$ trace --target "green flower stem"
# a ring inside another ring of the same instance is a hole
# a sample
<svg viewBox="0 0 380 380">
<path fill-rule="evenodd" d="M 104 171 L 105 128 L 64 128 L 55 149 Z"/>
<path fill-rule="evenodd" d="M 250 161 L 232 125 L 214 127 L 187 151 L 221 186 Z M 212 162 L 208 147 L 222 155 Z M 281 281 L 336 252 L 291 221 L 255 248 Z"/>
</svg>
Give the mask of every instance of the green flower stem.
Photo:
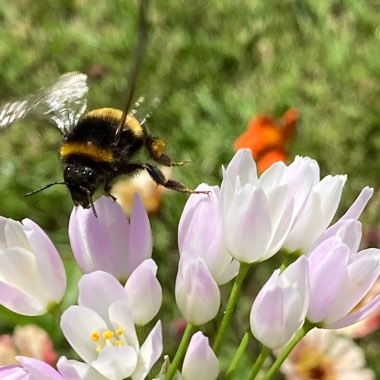
<svg viewBox="0 0 380 380">
<path fill-rule="evenodd" d="M 250 374 L 248 380 L 254 380 L 262 367 L 263 363 L 264 365 L 265 360 L 270 352 L 270 350 L 268 347 L 264 346 L 263 346 L 260 353 L 253 366 Z"/>
<path fill-rule="evenodd" d="M 60 324 L 61 317 L 63 313 L 63 309 L 62 304 L 52 303 L 54 304 L 49 305 L 48 313 L 49 317 L 53 319 L 55 326 L 58 326 L 58 330 L 60 330 L 59 326 Z"/>
<path fill-rule="evenodd" d="M 274 375 L 290 353 L 299 342 L 311 329 L 315 327 L 315 325 L 311 323 L 306 321 L 302 327 L 291 340 L 284 348 L 273 364 L 263 378 L 263 380 L 271 380 Z"/>
<path fill-rule="evenodd" d="M 240 268 L 232 289 L 222 321 L 215 340 L 213 348 L 214 354 L 218 355 L 220 350 L 223 339 L 233 314 L 238 298 L 241 287 L 244 280 L 250 267 L 250 264 L 244 263 L 240 263 Z"/>
<path fill-rule="evenodd" d="M 232 379 L 235 373 L 237 367 L 246 349 L 249 342 L 250 337 L 250 333 L 248 330 L 244 335 L 238 348 L 235 354 L 227 371 L 225 379 Z"/>
<path fill-rule="evenodd" d="M 174 376 L 182 360 L 185 355 L 187 348 L 191 338 L 194 327 L 195 326 L 189 323 L 188 323 L 185 330 L 180 343 L 171 365 L 169 367 L 168 371 L 166 375 L 165 380 L 171 380 Z"/>
</svg>

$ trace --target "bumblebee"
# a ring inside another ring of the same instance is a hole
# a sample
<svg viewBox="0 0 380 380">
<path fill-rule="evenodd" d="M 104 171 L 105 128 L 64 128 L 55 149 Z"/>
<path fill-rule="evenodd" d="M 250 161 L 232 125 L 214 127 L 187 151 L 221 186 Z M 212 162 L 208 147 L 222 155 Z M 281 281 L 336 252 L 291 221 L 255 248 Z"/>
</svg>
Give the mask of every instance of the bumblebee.
<svg viewBox="0 0 380 380">
<path fill-rule="evenodd" d="M 135 109 L 129 112 L 111 108 L 96 109 L 85 114 L 87 103 L 87 76 L 81 73 L 73 72 L 61 76 L 57 82 L 52 85 L 22 99 L 8 103 L 0 107 L 0 128 L 3 128 L 24 117 L 30 112 L 37 113 L 54 122 L 63 134 L 63 141 L 59 150 L 59 155 L 63 171 L 63 182 L 55 182 L 28 194 L 32 194 L 56 184 L 65 184 L 69 190 L 74 204 L 87 208 L 91 207 L 96 216 L 92 198 L 96 190 L 100 188 L 104 189 L 105 194 L 109 195 L 113 181 L 119 176 L 125 174 L 129 175 L 141 170 L 146 170 L 154 181 L 159 185 L 181 192 L 192 193 L 193 191 L 176 181 L 166 179 L 162 172 L 155 166 L 150 163 L 133 161 L 134 156 L 142 147 L 146 148 L 149 155 L 154 161 L 165 166 L 174 166 L 184 164 L 173 162 L 169 156 L 165 154 L 165 144 L 164 140 L 149 134 L 146 125 L 146 118 L 138 118 Z"/>
</svg>

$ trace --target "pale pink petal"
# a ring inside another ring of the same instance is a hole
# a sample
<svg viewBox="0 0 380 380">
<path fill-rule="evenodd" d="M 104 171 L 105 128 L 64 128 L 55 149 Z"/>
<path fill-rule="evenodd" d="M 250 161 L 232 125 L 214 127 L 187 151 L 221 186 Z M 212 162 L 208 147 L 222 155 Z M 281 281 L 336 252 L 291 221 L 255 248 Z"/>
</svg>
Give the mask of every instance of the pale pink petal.
<svg viewBox="0 0 380 380">
<path fill-rule="evenodd" d="M 362 234 L 362 227 L 361 223 L 353 219 L 348 220 L 341 220 L 336 223 L 330 227 L 317 239 L 313 245 L 313 249 L 326 240 L 332 237 L 336 236 L 341 238 L 342 242 L 348 246 L 350 250 L 350 255 L 356 253 L 360 245 Z"/>
<path fill-rule="evenodd" d="M 126 256 L 129 270 L 128 277 L 133 270 L 145 260 L 151 258 L 153 245 L 151 228 L 147 212 L 139 195 L 135 192 L 130 223 L 130 236 L 128 245 L 130 254 Z"/>
<path fill-rule="evenodd" d="M 281 218 L 278 222 L 276 229 L 272 238 L 271 244 L 269 248 L 268 247 L 267 252 L 262 258 L 263 261 L 271 257 L 279 251 L 282 247 L 284 243 L 293 224 L 294 218 L 294 202 L 292 199 L 283 209 L 283 213 Z"/>
<path fill-rule="evenodd" d="M 273 349 L 280 347 L 287 343 L 301 326 L 304 321 L 308 305 L 308 262 L 307 258 L 303 256 L 291 265 L 282 273 L 278 270 L 275 271 L 261 290 L 253 303 L 250 316 L 250 324 L 252 332 L 258 340 L 267 346 Z"/>
<path fill-rule="evenodd" d="M 288 194 L 294 194 L 294 200 L 295 204 L 294 209 L 296 216 L 304 208 L 305 204 L 310 193 L 313 188 L 320 180 L 319 167 L 318 163 L 314 160 L 307 157 L 296 156 L 295 160 L 288 166 L 287 177 L 287 182 L 290 190 Z M 302 183 L 302 186 L 299 185 Z"/>
<path fill-rule="evenodd" d="M 57 367 L 62 376 L 64 380 L 107 380 L 107 378 L 102 375 L 88 364 L 74 360 L 69 360 L 64 356 L 59 359 L 57 363 Z"/>
<path fill-rule="evenodd" d="M 209 269 L 218 285 L 222 285 L 227 283 L 234 278 L 235 278 L 239 270 L 240 266 L 239 262 L 233 258 L 227 250 L 224 243 L 223 245 L 219 254 L 218 263 L 219 264 Z"/>
<path fill-rule="evenodd" d="M 228 250 L 234 258 L 241 262 L 250 263 L 260 260 L 265 253 L 269 245 L 272 234 L 272 227 L 269 212 L 269 206 L 265 195 L 262 189 L 253 187 L 248 184 L 238 191 L 234 196 L 227 213 L 224 216 L 224 229 L 226 246 Z"/>
<path fill-rule="evenodd" d="M 145 379 L 151 369 L 161 355 L 163 350 L 162 334 L 162 330 L 161 321 L 158 321 L 147 337 L 145 341 L 142 345 L 139 351 L 137 365 L 135 370 L 132 375 L 132 380 L 141 380 Z"/>
<path fill-rule="evenodd" d="M 91 339 L 92 333 L 96 331 L 102 332 L 108 329 L 107 325 L 101 317 L 93 310 L 80 306 L 74 306 L 70 306 L 62 315 L 60 325 L 63 333 L 66 339 L 82 359 L 88 363 L 90 363 L 97 358 L 98 354 L 96 350 L 97 343 Z"/>
<path fill-rule="evenodd" d="M 343 187 L 346 181 L 346 176 L 327 176 L 320 181 L 313 189 L 302 211 L 298 217 L 297 221 L 293 229 L 290 233 L 286 241 L 285 248 L 292 251 L 299 249 L 303 250 L 304 252 L 308 251 L 315 241 L 324 231 L 330 223 L 338 207 L 342 192 Z"/>
<path fill-rule="evenodd" d="M 133 316 L 135 324 L 140 325 L 144 325 L 151 321 L 156 315 L 161 307 L 162 299 L 162 288 L 156 276 L 157 270 L 157 266 L 152 259 L 148 259 L 139 265 L 133 272 L 129 278 L 125 286 L 125 291 Z"/>
<path fill-rule="evenodd" d="M 195 189 L 199 191 L 210 191 L 209 195 L 203 194 L 194 194 L 189 197 L 181 216 L 178 229 L 178 241 L 180 254 L 183 252 L 190 252 L 202 256 L 207 263 L 208 261 L 208 266 L 212 267 L 221 249 L 222 229 L 222 225 L 217 196 L 211 187 L 202 183 Z"/>
<path fill-rule="evenodd" d="M 280 185 L 280 186 L 284 186 L 286 180 L 287 166 L 281 161 L 279 161 L 270 166 L 267 170 L 263 172 L 258 181 L 258 186 L 262 188 L 267 196 Z"/>
<path fill-rule="evenodd" d="M 348 281 L 347 285 L 342 287 L 336 297 L 335 302 L 324 321 L 328 324 L 344 316 L 358 304 L 373 286 L 377 279 L 380 273 L 380 255 L 374 251 L 379 251 L 374 249 L 360 252 L 356 255 L 355 259 L 348 267 Z"/>
<path fill-rule="evenodd" d="M 284 344 L 292 336 L 286 337 L 283 342 L 283 335 L 284 327 L 282 323 L 283 319 L 284 294 L 281 288 L 276 288 L 265 293 L 259 300 L 254 302 L 251 313 L 251 327 L 253 335 L 261 342 L 268 347 L 275 348 Z"/>
<path fill-rule="evenodd" d="M 182 373 L 184 379 L 213 380 L 217 378 L 219 373 L 220 367 L 218 359 L 209 345 L 209 341 L 207 337 L 203 335 L 203 333 L 199 331 L 193 335 L 189 345 L 183 362 Z"/>
<path fill-rule="evenodd" d="M 115 346 L 110 346 L 106 345 L 98 354 L 98 358 L 91 363 L 92 367 L 94 368 L 101 374 L 106 378 L 110 380 L 119 380 L 127 378 L 131 376 L 136 366 L 137 360 L 137 353 L 133 347 L 127 345 Z"/>
<path fill-rule="evenodd" d="M 111 304 L 118 300 L 128 303 L 128 296 L 123 287 L 115 277 L 106 272 L 97 271 L 82 276 L 78 284 L 79 291 L 78 304 L 93 310 L 99 314 L 104 320 L 108 320 L 108 309 Z"/>
<path fill-rule="evenodd" d="M 221 212 L 218 197 L 218 188 L 209 186 L 205 184 L 201 184 L 195 189 L 198 191 L 209 191 L 209 195 L 203 194 L 193 194 L 189 198 L 182 213 L 178 229 L 178 241 L 180 254 L 185 253 L 189 253 L 197 255 L 203 258 L 212 275 L 218 284 L 223 284 L 231 280 L 237 273 L 239 265 L 232 257 L 225 248 L 223 237 Z"/>
<path fill-rule="evenodd" d="M 355 201 L 347 211 L 342 217 L 340 220 L 357 219 L 359 218 L 363 211 L 373 194 L 374 190 L 374 189 L 367 186 L 363 189 Z"/>
<path fill-rule="evenodd" d="M 19 366 L 13 365 L 7 365 L 9 366 L 4 366 L 0 367 L 0 377 L 1 379 L 12 380 L 30 380 L 30 376 L 26 370 Z"/>
<path fill-rule="evenodd" d="M 66 274 L 62 260 L 57 250 L 51 240 L 39 226 L 30 219 L 24 219 L 22 222 L 25 227 L 25 234 L 28 238 L 31 249 L 35 256 L 37 261 L 37 265 L 41 274 L 42 280 L 45 284 L 49 284 L 49 291 L 53 299 L 59 302 L 64 296 L 66 289 Z"/>
<path fill-rule="evenodd" d="M 226 171 L 226 175 L 232 178 L 239 176 L 240 178 L 240 182 L 243 187 L 247 183 L 254 184 L 258 181 L 257 170 L 255 161 L 253 159 L 251 151 L 248 149 L 239 149 L 234 156 L 227 167 Z"/>
<path fill-rule="evenodd" d="M 380 294 L 376 296 L 369 302 L 364 306 L 356 311 L 351 313 L 344 317 L 339 320 L 329 324 L 324 325 L 325 328 L 335 329 L 339 329 L 344 327 L 349 326 L 360 321 L 374 313 L 380 311 Z"/>
<path fill-rule="evenodd" d="M 349 251 L 347 246 L 341 243 L 340 238 L 330 238 L 315 249 L 309 256 L 310 270 L 310 304 L 307 316 L 311 321 L 316 322 L 323 320 L 329 313 L 336 299 L 336 296 L 341 288 L 347 281 L 348 277 L 347 270 L 347 265 L 349 257 Z"/>
<path fill-rule="evenodd" d="M 39 275 L 39 269 L 36 265 L 35 258 L 32 252 L 28 251 L 23 248 L 8 248 L 0 250 L 0 278 L 3 282 L 0 299 L 2 304 L 17 312 L 22 310 L 13 309 L 16 307 L 24 308 L 21 303 L 23 299 L 30 299 L 25 306 L 28 309 L 34 303 L 33 309 L 42 313 L 45 311 L 49 303 L 60 300 L 54 300 L 49 290 L 48 284 L 44 283 Z M 5 289 L 15 289 L 8 296 Z M 22 299 L 18 298 L 21 293 L 25 293 Z M 32 315 L 37 315 L 33 313 Z"/>
<path fill-rule="evenodd" d="M 48 364 L 43 361 L 36 359 L 23 356 L 17 356 L 16 358 L 29 373 L 31 379 L 46 380 L 62 380 L 62 376 L 52 367 Z"/>
<path fill-rule="evenodd" d="M 134 323 L 132 313 L 128 304 L 120 301 L 117 301 L 109 307 L 109 314 L 108 318 L 115 331 L 118 327 L 123 329 L 123 336 L 129 346 L 133 347 L 137 353 L 139 349 L 139 344 Z"/>
<path fill-rule="evenodd" d="M 202 259 L 198 257 L 190 255 L 182 255 L 180 259 L 176 282 L 175 290 L 176 302 L 183 315 L 187 321 L 196 325 L 200 325 L 209 321 L 215 317 L 219 309 L 220 303 L 220 292 L 218 286 L 209 271 L 206 265 Z"/>
<path fill-rule="evenodd" d="M 128 247 L 129 225 L 128 221 L 119 204 L 108 197 L 102 197 L 94 203 L 99 217 L 95 217 L 92 210 L 79 207 L 74 208 L 70 218 L 69 231 L 70 240 L 74 255 L 83 272 L 86 273 L 96 270 L 103 270 L 110 273 L 119 278 L 123 272 L 130 270 L 120 265 L 120 256 L 128 255 Z"/>
<path fill-rule="evenodd" d="M 31 250 L 31 246 L 28 240 L 26 235 L 25 230 L 20 222 L 11 219 L 7 219 L 3 218 L 4 222 L 5 222 L 3 230 L 4 235 L 4 239 L 7 247 L 21 247 L 27 250 Z"/>
</svg>

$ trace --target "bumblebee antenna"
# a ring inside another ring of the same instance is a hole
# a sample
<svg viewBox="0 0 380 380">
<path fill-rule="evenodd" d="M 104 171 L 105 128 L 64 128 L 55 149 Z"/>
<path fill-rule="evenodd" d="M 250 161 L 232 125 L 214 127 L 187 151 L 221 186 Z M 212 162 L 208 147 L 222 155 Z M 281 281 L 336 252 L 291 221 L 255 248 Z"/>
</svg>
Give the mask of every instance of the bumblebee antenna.
<svg viewBox="0 0 380 380">
<path fill-rule="evenodd" d="M 66 185 L 66 183 L 61 181 L 59 182 L 57 182 L 51 183 L 43 187 L 33 191 L 29 192 L 26 195 L 25 193 L 25 197 L 29 196 L 44 190 L 55 185 Z"/>
<path fill-rule="evenodd" d="M 129 73 L 128 77 L 127 98 L 126 104 L 124 108 L 122 116 L 120 120 L 118 128 L 116 132 L 116 137 L 117 139 L 123 129 L 131 106 L 137 80 L 138 72 L 144 56 L 146 48 L 147 42 L 147 33 L 148 25 L 147 21 L 146 16 L 149 0 L 140 0 L 139 15 L 139 22 L 138 39 L 136 45 L 133 65 Z"/>
</svg>

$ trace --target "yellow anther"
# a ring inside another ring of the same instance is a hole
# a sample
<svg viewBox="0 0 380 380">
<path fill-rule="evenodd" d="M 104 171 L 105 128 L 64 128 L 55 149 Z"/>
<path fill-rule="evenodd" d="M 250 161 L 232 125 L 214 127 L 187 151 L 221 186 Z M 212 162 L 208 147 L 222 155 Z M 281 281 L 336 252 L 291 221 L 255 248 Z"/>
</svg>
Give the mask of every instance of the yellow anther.
<svg viewBox="0 0 380 380">
<path fill-rule="evenodd" d="M 120 327 L 116 330 L 116 334 L 119 336 L 122 336 L 124 332 L 124 329 L 121 327 Z"/>
<path fill-rule="evenodd" d="M 107 330 L 103 332 L 103 337 L 106 339 L 111 339 L 114 335 L 114 333 L 112 332 L 113 331 Z"/>
<path fill-rule="evenodd" d="M 116 345 L 114 346 L 122 346 L 124 344 L 123 341 L 119 340 L 116 340 L 114 344 Z"/>
<path fill-rule="evenodd" d="M 96 342 L 99 341 L 100 337 L 100 333 L 97 331 L 93 331 L 91 334 L 91 339 Z"/>
</svg>

